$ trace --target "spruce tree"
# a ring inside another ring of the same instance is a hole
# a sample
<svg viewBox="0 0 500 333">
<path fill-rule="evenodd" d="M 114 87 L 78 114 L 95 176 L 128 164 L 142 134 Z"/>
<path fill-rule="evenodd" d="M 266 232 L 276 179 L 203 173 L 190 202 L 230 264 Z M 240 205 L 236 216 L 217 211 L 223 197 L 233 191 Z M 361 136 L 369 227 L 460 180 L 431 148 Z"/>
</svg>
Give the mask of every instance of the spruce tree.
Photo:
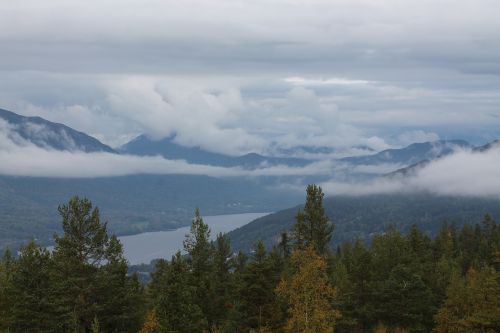
<svg viewBox="0 0 500 333">
<path fill-rule="evenodd" d="M 105 254 L 106 261 L 104 265 L 100 267 L 96 286 L 97 312 L 97 316 L 102 331 L 107 332 L 117 331 L 122 332 L 137 332 L 140 328 L 145 314 L 143 292 L 136 275 L 128 276 L 127 272 L 128 270 L 127 262 L 123 255 L 123 248 L 120 242 L 116 236 L 111 236 Z"/>
<path fill-rule="evenodd" d="M 280 240 L 278 246 L 280 252 L 284 259 L 288 259 L 289 255 L 290 257 L 291 251 L 290 242 L 288 233 L 285 231 L 281 233 Z"/>
<path fill-rule="evenodd" d="M 293 235 L 298 249 L 303 249 L 312 244 L 319 255 L 322 255 L 326 253 L 333 233 L 333 225 L 329 220 L 325 213 L 323 202 L 324 194 L 319 186 L 312 184 L 307 187 L 307 194 L 305 206 L 303 211 L 299 211 L 296 216 L 296 222 L 293 228 Z"/>
<path fill-rule="evenodd" d="M 242 308 L 248 327 L 254 329 L 260 330 L 270 326 L 273 315 L 274 290 L 277 284 L 275 280 L 272 267 L 267 255 L 265 247 L 262 241 L 258 241 L 255 246 L 252 259 L 246 267 L 242 277 L 243 284 L 241 293 L 242 303 Z"/>
<path fill-rule="evenodd" d="M 213 255 L 213 248 L 210 239 L 210 229 L 201 216 L 199 209 L 196 209 L 194 218 L 190 229 L 190 233 L 186 235 L 186 237 L 183 243 L 185 251 L 188 253 L 188 262 L 191 268 L 190 281 L 195 290 L 195 299 L 196 303 L 201 309 L 210 327 L 214 322 L 213 314 L 214 309 L 212 304 L 213 298 L 213 283 L 212 279 L 213 267 L 212 263 Z"/>
<path fill-rule="evenodd" d="M 159 260 L 156 265 L 156 270 L 152 275 L 152 280 L 150 286 L 149 291 L 157 317 L 161 327 L 161 331 L 186 333 L 197 332 L 202 332 L 207 329 L 207 323 L 200 308 L 197 303 L 196 287 L 192 285 L 190 277 L 190 269 L 188 264 L 179 251 L 172 258 L 170 262 L 163 260 Z"/>
</svg>

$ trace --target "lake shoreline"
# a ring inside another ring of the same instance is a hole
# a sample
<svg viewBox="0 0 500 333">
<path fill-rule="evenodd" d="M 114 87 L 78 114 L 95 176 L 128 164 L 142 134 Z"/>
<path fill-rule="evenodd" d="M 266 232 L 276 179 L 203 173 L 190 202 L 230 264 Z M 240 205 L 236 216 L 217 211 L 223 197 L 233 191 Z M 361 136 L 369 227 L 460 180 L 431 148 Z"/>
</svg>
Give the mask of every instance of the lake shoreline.
<svg viewBox="0 0 500 333">
<path fill-rule="evenodd" d="M 148 231 L 132 235 L 118 236 L 124 248 L 124 255 L 131 265 L 148 264 L 152 260 L 162 258 L 169 259 L 176 252 L 183 249 L 182 242 L 190 229 L 190 225 L 174 229 L 158 231 Z M 226 233 L 247 224 L 256 219 L 270 214 L 268 211 L 264 213 L 251 213 L 229 214 L 206 216 L 202 217 L 209 227 L 211 231 L 211 238 L 214 239 L 219 232 Z"/>
</svg>

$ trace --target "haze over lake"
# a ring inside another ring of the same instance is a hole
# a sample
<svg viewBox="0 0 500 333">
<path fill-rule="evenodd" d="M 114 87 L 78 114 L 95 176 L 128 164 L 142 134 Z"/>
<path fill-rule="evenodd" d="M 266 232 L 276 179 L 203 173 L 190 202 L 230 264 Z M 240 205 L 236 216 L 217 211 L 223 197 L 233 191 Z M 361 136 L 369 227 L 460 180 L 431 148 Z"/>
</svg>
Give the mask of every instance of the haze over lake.
<svg viewBox="0 0 500 333">
<path fill-rule="evenodd" d="M 149 263 L 152 259 L 163 258 L 168 259 L 179 250 L 183 249 L 183 241 L 190 228 L 189 226 L 170 231 L 148 232 L 135 235 L 119 237 L 124 247 L 124 254 L 130 264 Z M 237 214 L 210 216 L 204 216 L 202 220 L 209 225 L 211 232 L 211 238 L 214 239 L 219 232 L 225 233 L 240 227 L 258 218 L 270 214 L 268 213 L 245 213 L 243 214 Z"/>
</svg>

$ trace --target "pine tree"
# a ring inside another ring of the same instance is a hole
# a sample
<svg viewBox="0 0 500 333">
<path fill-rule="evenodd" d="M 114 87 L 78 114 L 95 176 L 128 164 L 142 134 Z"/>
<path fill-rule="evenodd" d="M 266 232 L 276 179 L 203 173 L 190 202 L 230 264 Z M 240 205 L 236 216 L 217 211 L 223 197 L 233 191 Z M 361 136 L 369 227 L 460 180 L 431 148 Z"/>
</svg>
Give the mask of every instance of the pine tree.
<svg viewBox="0 0 500 333">
<path fill-rule="evenodd" d="M 399 327 L 408 329 L 412 332 L 427 332 L 431 330 L 433 325 L 433 316 L 437 310 L 433 305 L 433 294 L 420 275 L 413 273 L 410 267 L 403 265 L 398 265 L 391 270 L 386 278 L 374 285 L 375 289 L 373 295 L 377 303 L 383 305 L 374 311 L 377 319 L 392 327 Z"/>
<path fill-rule="evenodd" d="M 62 236 L 55 235 L 55 246 L 53 254 L 54 267 L 52 277 L 58 321 L 60 331 L 70 331 L 85 332 L 91 329 L 94 318 L 99 318 L 101 329 L 108 331 L 134 332 L 140 328 L 141 305 L 138 287 L 127 275 L 127 264 L 123 256 L 122 246 L 116 237 L 108 237 L 105 223 L 101 223 L 98 208 L 92 209 L 92 203 L 87 199 L 81 199 L 75 196 L 65 205 L 59 207 L 64 232 Z"/>
<path fill-rule="evenodd" d="M 219 327 L 223 327 L 228 324 L 227 322 L 229 313 L 233 308 L 231 291 L 234 289 L 230 272 L 231 268 L 231 252 L 230 243 L 228 237 L 220 232 L 217 236 L 214 246 L 213 274 L 212 281 L 213 290 L 212 309 L 213 321 L 212 326 Z"/>
<path fill-rule="evenodd" d="M 323 205 L 323 199 L 324 195 L 321 188 L 316 185 L 308 185 L 306 201 L 303 211 L 299 211 L 296 216 L 296 222 L 293 228 L 293 234 L 296 244 L 299 249 L 305 248 L 312 244 L 317 252 L 322 255 L 326 253 L 332 236 L 333 229 L 333 225 L 329 220 L 325 213 Z"/>
<path fill-rule="evenodd" d="M 52 264 L 50 253 L 44 248 L 37 246 L 33 241 L 22 248 L 18 259 L 13 268 L 12 277 L 12 292 L 11 290 L 12 301 L 11 305 L 12 317 L 11 329 L 15 332 L 54 332 L 56 325 L 54 315 L 54 296 L 52 292 L 52 283 L 50 271 Z"/>
<path fill-rule="evenodd" d="M 128 269 L 127 262 L 123 255 L 123 247 L 117 237 L 113 235 L 109 240 L 105 254 L 106 262 L 103 266 L 99 268 L 96 286 L 97 316 L 100 320 L 100 327 L 105 332 L 119 331 L 120 332 L 137 332 L 140 328 L 143 320 L 144 312 L 144 302 L 142 289 L 136 276 L 128 276 Z"/>
<path fill-rule="evenodd" d="M 288 301 L 289 309 L 289 316 L 285 328 L 285 332 L 322 333 L 329 333 L 333 331 L 336 321 L 340 316 L 340 312 L 332 307 L 332 303 L 335 297 L 336 293 L 335 289 L 330 285 L 327 274 L 326 261 L 316 254 L 315 250 L 312 245 L 302 250 L 296 250 L 291 257 L 291 265 L 294 272 L 292 276 L 287 280 L 282 280 L 277 289 L 277 293 Z"/>
<path fill-rule="evenodd" d="M 202 332 L 207 329 L 207 323 L 200 308 L 197 303 L 196 288 L 191 284 L 189 266 L 185 259 L 182 257 L 179 250 L 172 258 L 170 262 L 163 260 L 159 260 L 156 265 L 156 270 L 152 275 L 152 279 L 149 290 L 149 293 L 161 327 L 163 331 L 184 333 L 197 332 Z"/>
<path fill-rule="evenodd" d="M 339 325 L 353 331 L 363 331 L 375 323 L 373 316 L 373 309 L 371 305 L 372 295 L 372 284 L 375 274 L 373 268 L 373 258 L 372 254 L 362 241 L 358 239 L 354 243 L 354 245 L 346 244 L 342 247 L 342 268 L 347 271 L 343 274 L 348 274 L 343 279 L 342 284 L 338 285 L 340 288 L 337 299 L 342 313 L 342 317 L 339 322 Z"/>
<path fill-rule="evenodd" d="M 274 278 L 273 268 L 268 260 L 266 250 L 262 241 L 258 241 L 254 248 L 252 259 L 246 267 L 242 277 L 242 287 L 241 292 L 242 308 L 248 327 L 253 329 L 262 330 L 271 324 L 274 308 L 274 290 L 276 286 L 276 282 Z"/>
<path fill-rule="evenodd" d="M 101 223 L 98 208 L 93 209 L 90 200 L 74 197 L 65 205 L 60 206 L 59 210 L 62 220 L 64 234 L 61 236 L 55 235 L 54 262 L 54 286 L 56 290 L 56 296 L 61 330 L 69 330 L 71 326 L 76 325 L 79 332 L 84 332 L 89 329 L 97 311 L 95 290 L 97 283 L 98 270 L 105 258 L 105 250 L 108 239 L 106 229 L 106 225 Z"/>
</svg>

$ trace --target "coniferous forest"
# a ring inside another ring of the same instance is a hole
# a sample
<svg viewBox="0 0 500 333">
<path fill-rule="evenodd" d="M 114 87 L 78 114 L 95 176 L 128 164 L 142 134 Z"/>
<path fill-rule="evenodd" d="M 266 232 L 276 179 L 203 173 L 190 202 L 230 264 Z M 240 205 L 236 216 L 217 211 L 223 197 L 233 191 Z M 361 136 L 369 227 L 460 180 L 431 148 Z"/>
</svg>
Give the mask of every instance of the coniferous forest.
<svg viewBox="0 0 500 333">
<path fill-rule="evenodd" d="M 499 332 L 500 325 L 500 226 L 487 214 L 481 224 L 458 227 L 443 223 L 438 234 L 431 237 L 413 226 L 408 234 L 402 234 L 395 228 L 388 228 L 385 233 L 374 236 L 369 243 L 361 239 L 354 239 L 333 249 L 329 247 L 329 241 L 335 232 L 334 225 L 325 214 L 321 187 L 309 185 L 304 210 L 298 212 L 292 230 L 283 233 L 273 248 L 266 248 L 262 242 L 257 242 L 251 253 L 233 253 L 229 238 L 221 233 L 210 242 L 210 230 L 197 209 L 189 232 L 184 242 L 184 253 L 179 252 L 170 259 L 157 261 L 150 283 L 140 284 L 137 274 L 129 274 L 122 246 L 117 238 L 108 234 L 106 223 L 101 222 L 98 208 L 94 208 L 89 200 L 75 197 L 59 208 L 63 233 L 54 236 L 55 246 L 52 252 L 32 242 L 23 246 L 17 257 L 7 250 L 0 262 L 0 332 L 93 332 L 381 332 Z"/>
</svg>

